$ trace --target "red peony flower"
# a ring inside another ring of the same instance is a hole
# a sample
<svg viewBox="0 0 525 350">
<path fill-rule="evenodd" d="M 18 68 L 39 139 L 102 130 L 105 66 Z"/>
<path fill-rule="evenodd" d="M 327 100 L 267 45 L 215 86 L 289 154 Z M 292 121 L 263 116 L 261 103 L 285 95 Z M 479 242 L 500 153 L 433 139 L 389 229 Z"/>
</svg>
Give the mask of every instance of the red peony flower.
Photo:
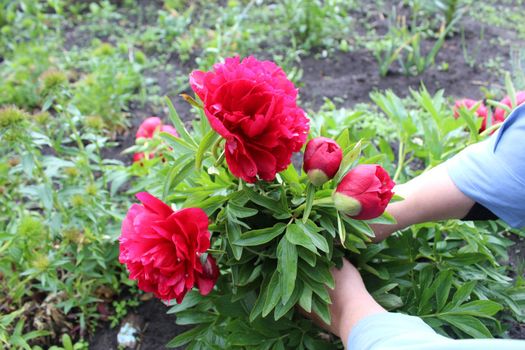
<svg viewBox="0 0 525 350">
<path fill-rule="evenodd" d="M 309 128 L 309 122 L 303 110 L 296 105 L 297 90 L 281 68 L 271 61 L 260 61 L 250 56 L 241 61 L 238 57 L 226 59 L 224 63 L 214 65 L 213 72 L 193 71 L 190 76 L 190 85 L 203 102 L 205 113 L 213 129 L 226 139 L 225 151 L 226 161 L 232 174 L 252 183 L 256 181 L 258 176 L 261 180 L 272 181 L 277 173 L 283 170 L 291 163 L 291 154 L 300 150 L 306 139 Z"/>
<path fill-rule="evenodd" d="M 303 168 L 312 183 L 317 186 L 320 186 L 329 180 L 333 178 L 339 169 L 343 157 L 343 153 L 340 147 L 334 140 L 324 137 L 318 137 L 309 141 L 306 147 L 303 160 Z"/>
<path fill-rule="evenodd" d="M 136 139 L 141 138 L 152 138 L 156 132 L 161 128 L 162 122 L 160 118 L 156 117 L 147 117 L 142 123 L 139 127 L 136 134 Z"/>
<path fill-rule="evenodd" d="M 169 125 L 163 125 L 161 119 L 157 117 L 147 117 L 139 127 L 136 134 L 136 139 L 143 138 L 150 139 L 154 137 L 156 133 L 160 131 L 168 133 L 176 137 L 179 136 L 176 130 L 173 126 Z M 145 158 L 145 154 L 142 152 L 133 154 L 133 162 L 138 162 Z M 148 158 L 152 158 L 156 155 L 152 153 L 148 154 Z"/>
<path fill-rule="evenodd" d="M 390 178 L 387 172 L 381 166 L 373 164 L 361 164 L 347 173 L 338 185 L 333 196 L 335 206 L 338 210 L 355 219 L 362 220 L 367 220 L 375 218 L 381 215 L 385 210 L 393 195 L 392 190 L 395 184 Z"/>
<path fill-rule="evenodd" d="M 506 96 L 502 101 L 501 99 L 500 103 L 505 105 L 512 109 L 524 103 L 525 103 L 525 91 L 520 91 L 516 93 L 516 106 L 512 106 L 512 104 L 511 100 L 509 96 Z M 498 122 L 502 122 L 506 119 L 507 111 L 501 108 L 496 108 L 494 112 L 494 119 Z"/>
<path fill-rule="evenodd" d="M 180 303 L 188 291 L 196 285 L 202 295 L 208 294 L 213 288 L 218 277 L 219 273 L 215 260 L 209 255 L 201 262 L 202 255 L 210 246 L 210 233 L 208 229 L 208 217 L 202 209 L 196 208 L 190 208 L 174 211 L 167 205 L 160 200 L 146 192 L 136 194 L 142 205 L 132 204 L 123 222 L 120 240 L 120 250 L 119 261 L 127 266 L 130 273 L 130 278 L 138 281 L 139 288 L 146 292 L 152 292 L 157 297 L 163 300 L 175 300 Z"/>
</svg>

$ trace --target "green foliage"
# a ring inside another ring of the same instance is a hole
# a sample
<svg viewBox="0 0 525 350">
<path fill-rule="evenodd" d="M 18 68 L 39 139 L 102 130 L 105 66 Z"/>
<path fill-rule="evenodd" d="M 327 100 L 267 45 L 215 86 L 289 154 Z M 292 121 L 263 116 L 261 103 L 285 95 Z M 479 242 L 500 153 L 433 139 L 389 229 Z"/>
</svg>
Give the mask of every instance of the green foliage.
<svg viewBox="0 0 525 350">
<path fill-rule="evenodd" d="M 0 199 L 0 272 L 3 287 L 0 293 L 0 301 L 18 322 L 5 321 L 3 339 L 27 348 L 24 341 L 49 335 L 54 337 L 58 331 L 71 326 L 70 320 L 75 320 L 82 333 L 93 328 L 97 318 L 96 305 L 107 294 L 117 294 L 121 284 L 120 267 L 117 260 L 118 248 L 116 241 L 123 213 L 128 205 L 128 198 L 111 191 L 111 179 L 114 170 L 119 168 L 120 162 L 102 158 L 101 150 L 112 145 L 105 136 L 95 134 L 81 124 L 83 116 L 73 104 L 62 105 L 62 79 L 54 79 L 50 87 L 50 113 L 33 116 L 14 108 L 2 109 L 5 119 L 16 125 L 1 128 L 0 185 L 2 192 Z M 29 314 L 34 315 L 30 323 L 25 321 Z M 46 123 L 36 123 L 44 117 Z"/>
<path fill-rule="evenodd" d="M 430 49 L 423 53 L 423 40 L 428 37 L 420 26 L 417 20 L 417 7 L 412 9 L 412 14 L 410 26 L 408 25 L 406 17 L 398 17 L 394 7 L 390 17 L 389 30 L 385 36 L 379 40 L 369 43 L 368 46 L 373 52 L 375 58 L 379 66 L 379 72 L 381 76 L 386 76 L 389 72 L 393 64 L 397 61 L 404 75 L 419 75 L 423 73 L 430 67 L 434 65 L 436 57 L 443 45 L 447 36 L 453 29 L 460 17 L 455 17 L 437 30 L 432 33 L 433 43 Z"/>
</svg>

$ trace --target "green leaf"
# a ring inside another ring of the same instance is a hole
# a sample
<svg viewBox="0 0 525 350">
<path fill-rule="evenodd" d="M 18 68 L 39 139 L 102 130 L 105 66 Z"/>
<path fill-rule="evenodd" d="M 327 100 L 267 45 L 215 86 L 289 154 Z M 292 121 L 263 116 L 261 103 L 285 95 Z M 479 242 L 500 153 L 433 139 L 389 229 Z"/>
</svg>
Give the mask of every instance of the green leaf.
<svg viewBox="0 0 525 350">
<path fill-rule="evenodd" d="M 235 245 L 242 246 L 254 246 L 264 244 L 269 242 L 273 239 L 281 234 L 285 231 L 287 225 L 283 223 L 278 223 L 273 226 L 269 228 L 248 231 L 241 235 L 241 238 L 233 242 Z"/>
<path fill-rule="evenodd" d="M 299 257 L 308 264 L 313 267 L 316 266 L 317 257 L 315 246 L 311 246 L 315 251 L 315 252 L 312 251 L 307 249 L 302 246 L 297 246 L 298 252 Z"/>
<path fill-rule="evenodd" d="M 207 312 L 192 310 L 188 310 L 177 313 L 176 323 L 179 325 L 187 325 L 205 323 L 210 323 L 214 321 L 218 316 Z"/>
<path fill-rule="evenodd" d="M 358 232 L 372 238 L 376 238 L 374 232 L 371 228 L 366 222 L 359 220 L 355 220 L 345 215 L 341 215 L 342 219 L 346 222 L 354 229 Z"/>
<path fill-rule="evenodd" d="M 294 291 L 297 273 L 298 254 L 296 246 L 288 241 L 284 236 L 280 241 L 280 242 L 277 248 L 278 268 L 280 279 L 280 285 L 282 296 L 282 304 L 286 304 Z"/>
<path fill-rule="evenodd" d="M 182 139 L 191 145 L 193 145 L 196 149 L 198 146 L 185 127 L 170 99 L 166 95 L 165 100 L 169 110 L 169 117 L 178 133 Z"/>
<path fill-rule="evenodd" d="M 354 147 L 345 154 L 342 160 L 338 171 L 333 180 L 337 185 L 350 169 L 355 161 L 358 159 L 361 153 L 362 142 L 360 139 L 354 146 Z"/>
<path fill-rule="evenodd" d="M 494 315 L 503 309 L 502 305 L 494 301 L 488 300 L 477 300 L 458 306 L 451 310 L 451 312 L 456 312 L 473 316 L 482 317 L 489 317 Z"/>
<path fill-rule="evenodd" d="M 313 244 L 319 249 L 327 254 L 329 251 L 329 247 L 325 237 L 319 233 L 322 229 L 319 228 L 313 221 L 309 220 L 305 223 L 300 220 L 296 219 L 295 222 L 304 232 L 310 239 Z"/>
<path fill-rule="evenodd" d="M 192 170 L 192 159 L 188 158 L 184 160 L 181 159 L 179 164 L 175 165 L 170 171 L 168 175 L 164 184 L 163 193 L 163 198 L 166 198 L 171 188 L 176 188 L 189 174 Z"/>
<path fill-rule="evenodd" d="M 279 272 L 275 271 L 273 274 L 271 279 L 265 292 L 266 295 L 262 312 L 262 317 L 266 317 L 277 304 L 281 297 L 281 290 L 279 286 Z"/>
<path fill-rule="evenodd" d="M 304 230 L 300 228 L 297 224 L 291 224 L 287 227 L 285 236 L 287 240 L 291 243 L 295 245 L 299 245 L 313 252 L 313 253 L 317 253 L 317 250 L 310 237 L 306 234 Z"/>
<path fill-rule="evenodd" d="M 268 197 L 262 195 L 257 193 L 252 190 L 247 189 L 245 192 L 247 193 L 249 197 L 252 202 L 261 206 L 275 213 L 280 219 L 284 219 L 291 216 L 288 210 L 282 207 L 281 203 Z"/>
<path fill-rule="evenodd" d="M 301 294 L 299 300 L 299 305 L 307 312 L 311 312 L 312 306 L 312 294 L 313 292 L 311 288 L 307 286 L 304 286 Z"/>
<path fill-rule="evenodd" d="M 205 152 L 220 138 L 220 135 L 213 130 L 210 130 L 203 138 L 200 143 L 197 150 L 195 158 L 195 166 L 196 170 L 200 170 L 202 166 L 202 164 L 204 157 Z"/>
<path fill-rule="evenodd" d="M 299 265 L 301 270 L 306 274 L 313 280 L 319 283 L 321 283 L 332 289 L 335 288 L 335 282 L 332 275 L 330 271 L 330 266 L 320 261 L 314 268 L 309 265 L 304 263 Z"/>
<path fill-rule="evenodd" d="M 299 287 L 303 284 L 301 283 L 297 283 L 294 289 L 292 294 L 285 303 L 278 303 L 275 308 L 274 315 L 274 320 L 276 321 L 278 320 L 286 314 L 289 310 L 293 308 L 298 301 L 301 294 L 301 292 L 302 288 Z"/>
<path fill-rule="evenodd" d="M 474 338 L 492 338 L 492 334 L 481 321 L 471 316 L 444 315 L 438 315 L 438 318 L 448 323 L 464 332 Z"/>
<path fill-rule="evenodd" d="M 208 324 L 203 324 L 191 329 L 188 331 L 178 335 L 165 345 L 169 348 L 179 347 L 184 345 L 194 340 L 207 331 L 209 326 Z"/>
<path fill-rule="evenodd" d="M 341 149 L 346 150 L 350 143 L 350 135 L 349 130 L 348 128 L 344 128 L 340 133 L 335 140 Z"/>
<path fill-rule="evenodd" d="M 473 280 L 475 281 L 470 281 L 466 282 L 458 288 L 453 297 L 451 302 L 448 304 L 452 307 L 457 306 L 461 304 L 465 301 L 469 299 L 472 292 L 477 283 L 477 281 Z M 448 305 L 447 307 L 445 310 L 448 310 Z"/>
<path fill-rule="evenodd" d="M 245 207 L 243 206 L 237 205 L 234 203 L 230 202 L 228 205 L 228 210 L 234 217 L 241 218 L 245 218 L 253 216 L 257 214 L 258 210 L 254 208 Z"/>
<path fill-rule="evenodd" d="M 346 243 L 345 245 L 346 239 L 346 228 L 341 217 L 341 215 L 337 210 L 336 214 L 338 230 L 339 237 L 341 244 L 345 247 L 347 247 Z"/>
<path fill-rule="evenodd" d="M 452 284 L 453 272 L 450 270 L 446 270 L 440 272 L 438 276 L 435 280 L 431 289 L 436 289 L 437 312 L 441 311 L 445 305 L 448 298 L 449 294 Z"/>
<path fill-rule="evenodd" d="M 508 96 L 510 97 L 512 108 L 514 108 L 517 106 L 516 91 L 512 82 L 511 76 L 509 72 L 506 72 L 505 77 L 505 85 Z"/>
<path fill-rule="evenodd" d="M 201 302 L 203 298 L 198 292 L 194 291 L 189 291 L 186 295 L 180 304 L 176 304 L 172 306 L 171 307 L 167 312 L 167 314 L 171 314 L 181 312 L 190 308 L 196 305 L 200 302 Z"/>
<path fill-rule="evenodd" d="M 160 132 L 159 137 L 164 141 L 174 150 L 169 152 L 189 153 L 187 152 L 193 153 L 197 151 L 197 146 L 191 143 L 189 143 L 183 139 L 175 136 L 166 132 Z"/>
<path fill-rule="evenodd" d="M 331 324 L 331 317 L 328 304 L 325 303 L 317 298 L 313 298 L 312 307 L 312 311 L 321 318 L 322 321 L 329 325 Z"/>
<path fill-rule="evenodd" d="M 230 217 L 230 211 L 229 211 L 231 203 L 227 207 L 227 215 L 228 219 L 226 223 L 226 232 L 228 239 L 228 243 L 236 260 L 240 260 L 242 254 L 243 248 L 240 246 L 233 243 L 241 238 L 241 229 L 238 223 L 234 221 L 234 219 Z"/>
<path fill-rule="evenodd" d="M 481 253 L 462 253 L 450 258 L 445 258 L 445 261 L 449 263 L 449 264 L 460 268 L 464 266 L 469 265 L 475 264 L 485 260 L 487 260 L 487 256 Z"/>
<path fill-rule="evenodd" d="M 309 182 L 307 186 L 306 193 L 305 209 L 304 209 L 302 221 L 304 223 L 306 223 L 310 214 L 312 208 L 316 190 L 315 191 L 315 186 L 311 183 Z"/>
</svg>

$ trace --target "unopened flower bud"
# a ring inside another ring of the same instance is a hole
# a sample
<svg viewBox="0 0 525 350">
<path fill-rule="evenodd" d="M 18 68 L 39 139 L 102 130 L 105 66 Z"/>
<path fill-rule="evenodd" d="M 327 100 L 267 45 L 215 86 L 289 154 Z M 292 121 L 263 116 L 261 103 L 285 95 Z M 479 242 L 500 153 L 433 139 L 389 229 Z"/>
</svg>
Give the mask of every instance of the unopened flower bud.
<svg viewBox="0 0 525 350">
<path fill-rule="evenodd" d="M 303 168 L 311 182 L 316 186 L 320 186 L 329 180 L 333 178 L 339 169 L 343 155 L 342 151 L 338 144 L 333 140 L 325 137 L 318 137 L 309 141 L 306 147 L 304 155 Z"/>
<path fill-rule="evenodd" d="M 382 215 L 393 195 L 392 190 L 395 184 L 391 179 L 388 174 L 381 166 L 373 164 L 363 164 L 358 166 L 347 173 L 338 185 L 333 195 L 334 205 L 338 210 L 352 218 L 360 220 L 367 220 L 375 218 Z"/>
</svg>

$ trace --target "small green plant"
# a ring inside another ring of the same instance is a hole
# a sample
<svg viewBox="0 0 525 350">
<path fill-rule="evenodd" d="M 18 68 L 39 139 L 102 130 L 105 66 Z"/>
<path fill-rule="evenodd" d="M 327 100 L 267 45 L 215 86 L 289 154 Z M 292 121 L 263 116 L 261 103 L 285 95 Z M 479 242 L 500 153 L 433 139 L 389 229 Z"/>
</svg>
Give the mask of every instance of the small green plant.
<svg viewBox="0 0 525 350">
<path fill-rule="evenodd" d="M 114 313 L 108 318 L 110 322 L 110 327 L 113 328 L 117 326 L 120 322 L 127 314 L 130 308 L 138 307 L 139 303 L 138 299 L 135 298 L 131 299 L 125 299 L 117 301 L 112 301 L 112 305 L 114 309 Z"/>
<path fill-rule="evenodd" d="M 423 53 L 422 48 L 423 33 L 416 23 L 411 23 L 409 28 L 406 17 L 397 17 L 395 8 L 393 8 L 391 17 L 396 20 L 390 20 L 389 31 L 383 38 L 367 45 L 372 49 L 375 58 L 379 66 L 379 72 L 381 76 L 386 76 L 389 72 L 393 64 L 397 61 L 404 75 L 420 75 L 429 68 L 434 65 L 436 57 L 442 47 L 447 36 L 454 26 L 457 20 L 452 21 L 446 27 L 442 26 L 435 35 L 434 42 L 431 48 L 427 53 Z M 411 21 L 415 22 L 415 18 Z"/>
<path fill-rule="evenodd" d="M 25 319 L 24 313 L 27 311 L 23 308 L 4 315 L 0 315 L 0 344 L 7 349 L 14 347 L 21 349 L 31 350 L 32 348 L 28 343 L 33 339 L 45 336 L 49 334 L 48 332 L 41 330 L 37 330 L 24 333 Z"/>
</svg>

